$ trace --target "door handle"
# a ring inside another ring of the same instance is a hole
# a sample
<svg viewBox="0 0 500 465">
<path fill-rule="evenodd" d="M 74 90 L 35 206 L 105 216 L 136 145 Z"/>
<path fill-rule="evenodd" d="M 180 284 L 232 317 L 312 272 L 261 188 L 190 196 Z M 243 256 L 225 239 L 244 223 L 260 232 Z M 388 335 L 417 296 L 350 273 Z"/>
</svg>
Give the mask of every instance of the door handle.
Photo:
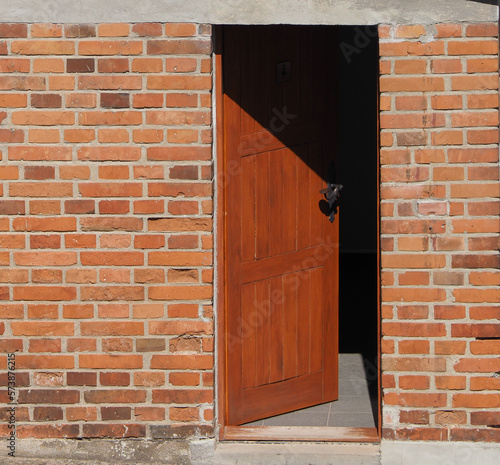
<svg viewBox="0 0 500 465">
<path fill-rule="evenodd" d="M 337 203 L 340 191 L 344 186 L 340 184 L 329 183 L 327 187 L 319 191 L 322 195 L 323 193 L 328 205 L 329 220 L 332 224 L 336 216 L 335 215 L 337 212 Z"/>
</svg>

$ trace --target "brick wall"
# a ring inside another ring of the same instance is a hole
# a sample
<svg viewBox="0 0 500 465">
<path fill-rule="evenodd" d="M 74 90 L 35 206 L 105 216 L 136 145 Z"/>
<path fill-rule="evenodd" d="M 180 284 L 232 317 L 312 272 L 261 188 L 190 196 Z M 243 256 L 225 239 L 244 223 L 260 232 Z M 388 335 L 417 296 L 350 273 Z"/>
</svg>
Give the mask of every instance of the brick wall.
<svg viewBox="0 0 500 465">
<path fill-rule="evenodd" d="M 0 254 L 0 361 L 2 386 L 6 384 L 6 353 L 16 351 L 16 382 L 19 392 L 17 437 L 166 437 L 195 431 L 211 435 L 213 410 L 212 235 L 211 96 L 211 27 L 191 24 L 110 24 L 90 25 L 0 24 L 0 141 L 1 145 Z M 0 431 L 5 438 L 8 426 L 2 421 Z M 5 388 L 1 390 L 2 401 L 8 401 Z M 0 409 L 0 417 L 5 420 L 6 408 Z"/>
<path fill-rule="evenodd" d="M 211 33 L 209 26 L 186 24 L 14 25 L 0 24 L 0 189 L 0 351 L 1 385 L 6 385 L 7 352 L 16 352 L 16 382 L 19 393 L 18 437 L 172 437 L 176 435 L 213 434 L 212 210 Z M 498 107 L 498 27 L 493 24 L 446 24 L 431 26 L 380 26 L 381 195 L 383 402 L 384 438 L 400 439 L 500 441 L 500 394 L 499 258 Z M 0 434 L 8 434 L 6 423 L 0 424 Z M 0 417 L 4 421 L 8 412 L 2 407 Z M 9 401 L 3 388 L 1 401 Z"/>
<path fill-rule="evenodd" d="M 433 26 L 380 26 L 381 196 L 383 401 L 384 437 L 390 439 L 500 441 L 500 414 L 500 368 L 499 245 L 500 220 L 498 146 L 498 24 L 440 24 Z"/>
</svg>

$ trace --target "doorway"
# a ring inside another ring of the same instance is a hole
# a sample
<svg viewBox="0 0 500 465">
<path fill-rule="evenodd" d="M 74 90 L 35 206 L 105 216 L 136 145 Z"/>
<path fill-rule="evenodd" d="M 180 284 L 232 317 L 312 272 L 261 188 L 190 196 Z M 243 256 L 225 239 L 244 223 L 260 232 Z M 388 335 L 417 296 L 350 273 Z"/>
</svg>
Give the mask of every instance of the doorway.
<svg viewBox="0 0 500 465">
<path fill-rule="evenodd" d="M 375 393 L 373 426 L 377 426 L 378 372 L 377 291 L 378 287 L 377 240 L 377 87 L 378 57 L 377 40 L 369 40 L 363 48 L 357 47 L 359 32 L 347 27 L 291 26 L 229 26 L 218 30 L 219 87 L 222 91 L 224 106 L 218 117 L 223 129 L 217 141 L 223 144 L 219 167 L 224 173 L 222 209 L 225 220 L 223 241 L 224 263 L 219 269 L 224 275 L 222 334 L 219 341 L 222 354 L 221 394 L 225 400 L 221 412 L 225 438 L 283 438 L 279 419 L 295 413 L 328 409 L 329 415 L 347 398 L 342 392 L 353 388 L 352 379 L 346 381 L 343 376 L 353 369 L 358 384 L 353 390 L 367 392 L 370 403 Z M 310 438 L 333 440 L 373 439 L 379 435 L 372 426 L 340 425 L 336 428 L 318 428 L 326 423 L 308 430 Z M 339 204 L 329 205 L 322 190 L 340 183 L 344 185 Z M 278 429 L 255 427 L 273 419 Z M 308 439 L 296 429 L 290 435 Z"/>
</svg>

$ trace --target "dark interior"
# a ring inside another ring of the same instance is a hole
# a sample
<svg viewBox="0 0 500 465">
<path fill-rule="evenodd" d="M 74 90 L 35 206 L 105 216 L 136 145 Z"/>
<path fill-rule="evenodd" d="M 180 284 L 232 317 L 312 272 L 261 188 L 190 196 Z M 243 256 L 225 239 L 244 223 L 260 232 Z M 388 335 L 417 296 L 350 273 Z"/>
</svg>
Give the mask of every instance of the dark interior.
<svg viewBox="0 0 500 465">
<path fill-rule="evenodd" d="M 378 40 L 372 38 L 376 33 L 376 27 L 339 27 L 339 126 L 338 130 L 339 146 L 339 169 L 338 178 L 343 187 L 339 204 L 340 234 L 340 353 L 362 353 L 368 373 L 370 385 L 376 393 L 377 358 L 377 164 L 378 67 Z"/>
</svg>

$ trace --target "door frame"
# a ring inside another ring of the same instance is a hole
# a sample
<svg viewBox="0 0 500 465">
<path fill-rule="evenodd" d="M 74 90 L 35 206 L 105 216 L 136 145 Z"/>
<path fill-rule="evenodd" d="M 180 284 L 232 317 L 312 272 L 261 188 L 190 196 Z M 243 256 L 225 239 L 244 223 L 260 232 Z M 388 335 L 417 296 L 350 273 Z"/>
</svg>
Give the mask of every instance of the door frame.
<svg viewBox="0 0 500 465">
<path fill-rule="evenodd" d="M 215 389 L 216 393 L 215 418 L 215 434 L 219 441 L 313 441 L 378 443 L 381 439 L 381 323 L 380 228 L 380 142 L 377 143 L 377 288 L 377 342 L 378 375 L 377 379 L 378 389 L 378 419 L 376 428 L 332 427 L 282 427 L 260 426 L 234 426 L 226 425 L 227 400 L 226 377 L 226 346 L 225 342 L 226 326 L 226 290 L 225 269 L 226 225 L 225 221 L 226 167 L 224 121 L 223 58 L 223 25 L 214 25 L 213 40 L 214 45 L 213 68 L 214 99 L 212 103 L 212 110 L 214 114 L 214 155 L 215 161 L 214 180 L 215 196 L 214 194 L 215 232 L 215 272 L 214 291 L 216 311 L 215 338 Z M 377 141 L 379 138 L 379 99 L 377 97 Z M 379 94 L 377 80 L 377 94 Z"/>
</svg>

